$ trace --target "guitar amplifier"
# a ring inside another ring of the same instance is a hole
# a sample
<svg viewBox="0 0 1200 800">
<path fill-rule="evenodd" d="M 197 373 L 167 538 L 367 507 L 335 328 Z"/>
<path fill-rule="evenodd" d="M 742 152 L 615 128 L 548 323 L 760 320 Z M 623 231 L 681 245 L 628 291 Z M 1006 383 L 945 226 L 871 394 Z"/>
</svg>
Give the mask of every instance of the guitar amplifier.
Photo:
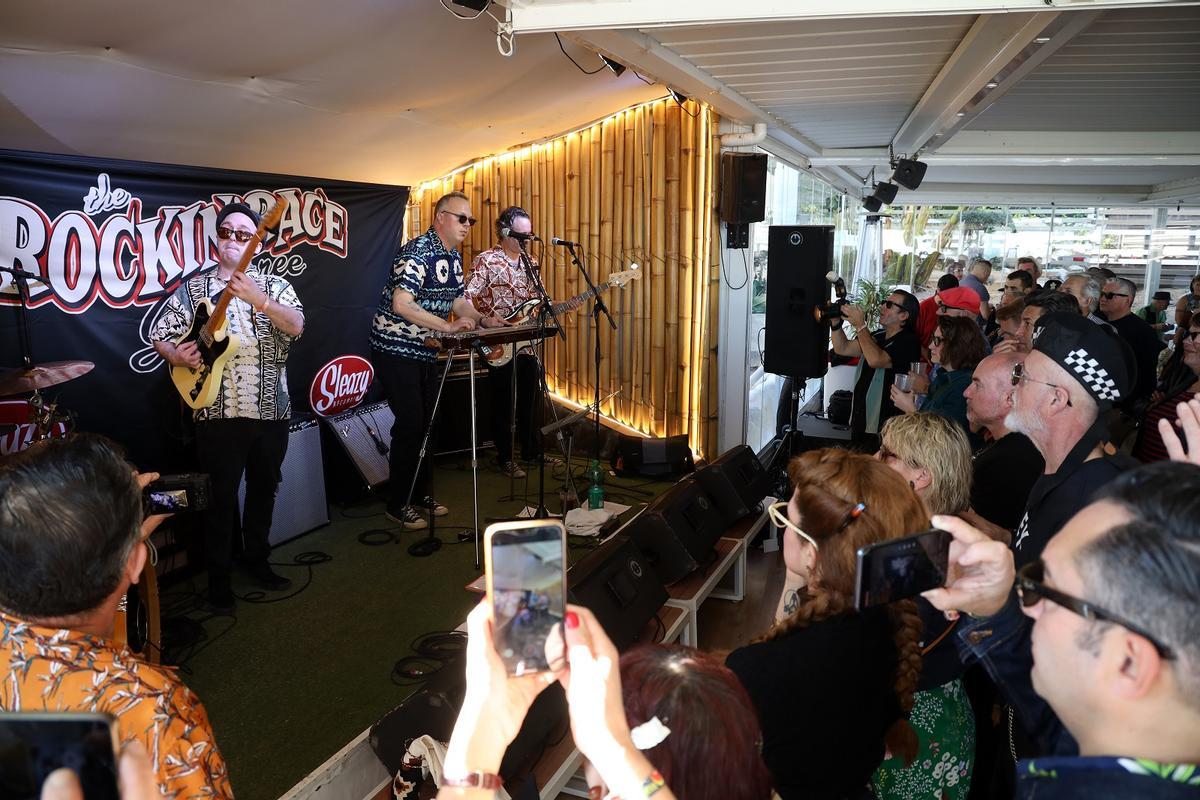
<svg viewBox="0 0 1200 800">
<path fill-rule="evenodd" d="M 269 543 L 274 546 L 309 532 L 330 522 L 323 468 L 320 428 L 316 420 L 310 417 L 294 418 L 289 427 L 288 447 L 281 468 L 281 480 L 276 496 L 271 527 L 268 537 Z M 239 508 L 243 506 L 245 498 L 245 481 L 244 476 L 239 487 Z"/>
<path fill-rule="evenodd" d="M 329 447 L 330 452 L 326 462 L 326 473 L 332 492 L 343 499 L 349 499 L 374 489 L 388 480 L 390 474 L 389 457 L 394 416 L 385 401 L 355 408 L 338 415 L 324 418 L 326 435 L 337 444 Z M 348 460 L 351 469 L 346 469 Z"/>
</svg>

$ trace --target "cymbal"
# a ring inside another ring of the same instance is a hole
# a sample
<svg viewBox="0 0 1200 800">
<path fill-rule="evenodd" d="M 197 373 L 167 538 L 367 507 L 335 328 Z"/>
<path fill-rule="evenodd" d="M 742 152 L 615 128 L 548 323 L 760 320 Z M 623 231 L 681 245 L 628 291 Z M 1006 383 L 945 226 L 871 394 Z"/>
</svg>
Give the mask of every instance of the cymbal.
<svg viewBox="0 0 1200 800">
<path fill-rule="evenodd" d="M 95 366 L 93 362 L 77 360 L 68 360 L 35 365 L 29 368 L 0 369 L 0 396 L 24 393 L 66 382 L 90 372 Z"/>
</svg>

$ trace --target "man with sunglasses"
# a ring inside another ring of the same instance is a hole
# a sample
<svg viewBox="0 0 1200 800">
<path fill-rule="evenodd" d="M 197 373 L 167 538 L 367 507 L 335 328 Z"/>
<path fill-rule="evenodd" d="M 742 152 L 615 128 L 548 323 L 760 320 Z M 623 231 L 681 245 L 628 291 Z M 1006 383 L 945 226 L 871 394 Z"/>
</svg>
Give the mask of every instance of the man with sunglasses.
<svg viewBox="0 0 1200 800">
<path fill-rule="evenodd" d="M 879 320 L 882 328 L 870 335 L 862 308 L 851 304 L 843 306 L 844 319 L 856 329 L 858 336 L 849 340 L 842 327 L 842 317 L 832 318 L 832 349 L 839 355 L 859 358 L 853 396 L 851 419 L 851 437 L 855 446 L 871 453 L 878 449 L 878 431 L 885 420 L 900 413 L 891 399 L 889 390 L 896 370 L 905 371 L 921 359 L 921 348 L 916 329 L 919 313 L 919 302 L 910 292 L 895 289 L 881 306 Z"/>
<path fill-rule="evenodd" d="M 245 203 L 229 203 L 216 215 L 217 269 L 190 278 L 168 299 L 149 336 L 159 354 L 171 365 L 201 366 L 201 357 L 193 341 L 177 347 L 173 342 L 189 328 L 200 300 L 215 300 L 226 290 L 234 297 L 227 308 L 228 332 L 238 336 L 241 344 L 223 372 L 220 390 L 212 406 L 194 411 L 198 469 L 211 477 L 209 505 L 204 514 L 205 546 L 210 607 L 224 614 L 233 611 L 235 600 L 231 585 L 234 540 L 238 524 L 239 484 L 245 475 L 246 493 L 241 520 L 242 560 L 251 577 L 264 588 L 283 591 L 292 581 L 275 573 L 268 563 L 270 531 L 281 466 L 287 449 L 290 411 L 286 364 L 291 345 L 304 331 L 304 310 L 291 284 L 284 278 L 259 272 L 252 264 L 242 273 L 235 271 L 260 223 L 260 216 Z"/>
<path fill-rule="evenodd" d="M 1148 323 L 1131 310 L 1137 290 L 1136 285 L 1127 279 L 1117 277 L 1106 282 L 1100 296 L 1100 309 L 1103 316 L 1117 331 L 1133 351 L 1137 367 L 1137 376 L 1135 384 L 1123 407 L 1130 409 L 1139 401 L 1150 396 L 1154 390 L 1157 379 L 1157 369 L 1158 355 L 1166 346 L 1160 337 Z"/>
<path fill-rule="evenodd" d="M 494 318 L 484 318 L 464 295 L 462 258 L 458 249 L 476 222 L 467 195 L 452 191 L 436 201 L 431 227 L 423 234 L 405 243 L 397 252 L 372 322 L 369 338 L 373 362 L 395 419 L 391 432 L 389 494 L 386 516 L 410 531 L 429 527 L 417 507 L 407 505 L 415 474 L 414 504 L 439 517 L 450 512 L 430 496 L 428 459 L 423 460 L 417 473 L 421 442 L 432 415 L 439 375 L 437 350 L 424 344 L 429 331 L 453 332 L 471 330 L 478 324 L 488 327 L 506 324 Z"/>
<path fill-rule="evenodd" d="M 1024 719 L 1032 721 L 1043 756 L 1019 764 L 1016 797 L 1045 799 L 1093 797 L 1196 798 L 1200 783 L 1200 577 L 1200 466 L 1166 462 L 1138 468 L 1111 483 L 1052 538 L 1041 557 L 1017 571 L 1011 553 L 959 519 L 935 516 L 934 524 L 953 533 L 947 586 L 925 593 L 926 599 L 953 619 L 960 611 L 969 615 L 956 632 L 964 657 L 980 660 Z"/>
</svg>

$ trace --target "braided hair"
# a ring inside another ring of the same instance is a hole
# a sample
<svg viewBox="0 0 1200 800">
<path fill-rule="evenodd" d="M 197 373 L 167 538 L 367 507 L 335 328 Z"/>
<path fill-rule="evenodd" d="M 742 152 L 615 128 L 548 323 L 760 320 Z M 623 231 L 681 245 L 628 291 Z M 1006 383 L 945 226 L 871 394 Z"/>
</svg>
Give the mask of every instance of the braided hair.
<svg viewBox="0 0 1200 800">
<path fill-rule="evenodd" d="M 853 612 L 857 549 L 867 545 L 897 538 L 928 527 L 929 518 L 920 499 L 904 479 L 887 465 L 866 455 L 833 448 L 807 452 L 793 459 L 787 470 L 801 514 L 800 527 L 819 543 L 816 564 L 807 586 L 799 592 L 799 602 L 793 613 L 775 624 L 755 641 L 771 641 L 841 614 Z M 899 660 L 893 688 L 904 715 L 886 734 L 887 748 L 910 764 L 917 751 L 917 736 L 907 721 L 921 669 L 920 641 L 923 628 L 914 600 L 901 600 L 887 607 Z M 867 507 L 862 513 L 855 513 L 859 503 Z"/>
</svg>

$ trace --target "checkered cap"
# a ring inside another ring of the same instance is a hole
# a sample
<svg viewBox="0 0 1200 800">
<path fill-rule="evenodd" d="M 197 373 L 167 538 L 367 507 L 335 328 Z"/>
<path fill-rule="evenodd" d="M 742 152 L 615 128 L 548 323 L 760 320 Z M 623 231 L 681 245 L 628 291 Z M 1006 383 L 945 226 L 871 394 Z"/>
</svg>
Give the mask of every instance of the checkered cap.
<svg viewBox="0 0 1200 800">
<path fill-rule="evenodd" d="M 1132 386 L 1134 365 L 1128 347 L 1110 326 L 1094 324 L 1081 315 L 1055 311 L 1038 319 L 1033 339 L 1033 349 L 1042 353 L 1060 365 L 1099 403 L 1105 407 L 1126 397 Z"/>
</svg>

